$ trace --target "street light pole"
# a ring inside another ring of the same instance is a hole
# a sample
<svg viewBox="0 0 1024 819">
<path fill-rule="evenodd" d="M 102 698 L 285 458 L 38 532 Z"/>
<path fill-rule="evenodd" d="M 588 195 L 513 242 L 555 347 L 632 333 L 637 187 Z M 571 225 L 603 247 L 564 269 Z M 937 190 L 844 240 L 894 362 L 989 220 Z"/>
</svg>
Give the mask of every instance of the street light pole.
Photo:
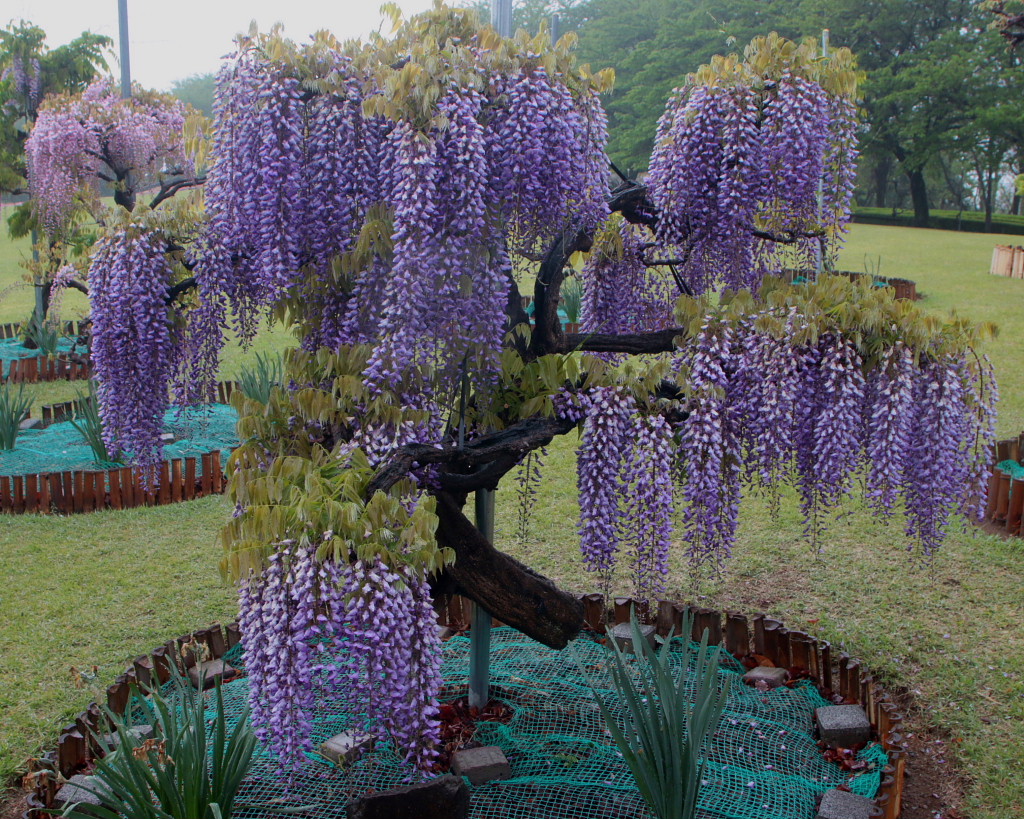
<svg viewBox="0 0 1024 819">
<path fill-rule="evenodd" d="M 121 72 L 121 90 L 122 98 L 131 98 L 131 78 L 129 44 L 127 0 L 118 0 L 119 38 L 119 53 Z"/>
</svg>

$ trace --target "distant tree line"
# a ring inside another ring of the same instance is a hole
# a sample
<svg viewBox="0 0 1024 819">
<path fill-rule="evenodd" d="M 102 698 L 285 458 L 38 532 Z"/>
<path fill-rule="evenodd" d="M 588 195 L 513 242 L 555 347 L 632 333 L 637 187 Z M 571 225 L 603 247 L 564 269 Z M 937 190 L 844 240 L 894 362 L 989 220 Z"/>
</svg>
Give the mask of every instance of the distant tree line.
<svg viewBox="0 0 1024 819">
<path fill-rule="evenodd" d="M 581 58 L 596 67 L 613 66 L 617 76 L 615 89 L 606 102 L 610 119 L 610 154 L 619 166 L 642 173 L 652 152 L 654 127 L 664 108 L 664 99 L 684 76 L 716 54 L 738 49 L 755 36 L 773 30 L 792 39 L 819 35 L 829 28 L 832 43 L 853 49 L 864 71 L 862 157 L 856 199 L 859 205 L 913 209 L 916 224 L 927 224 L 930 208 L 984 211 L 988 220 L 996 209 L 1020 213 L 1020 199 L 1005 182 L 1024 171 L 1024 72 L 1019 64 L 1024 54 L 1013 51 L 992 27 L 993 14 L 972 0 L 931 0 L 927 3 L 902 0 L 521 0 L 514 7 L 514 24 L 534 31 L 557 12 L 560 32 L 575 31 L 579 37 Z M 490 3 L 477 4 L 486 13 Z"/>
</svg>

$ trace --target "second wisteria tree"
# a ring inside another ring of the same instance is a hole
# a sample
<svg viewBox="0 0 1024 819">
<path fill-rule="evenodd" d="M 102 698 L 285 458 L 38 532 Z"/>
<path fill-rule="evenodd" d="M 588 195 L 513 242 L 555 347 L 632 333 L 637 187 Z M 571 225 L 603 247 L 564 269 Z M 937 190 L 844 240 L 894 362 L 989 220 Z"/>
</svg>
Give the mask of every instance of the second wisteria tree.
<svg viewBox="0 0 1024 819">
<path fill-rule="evenodd" d="M 240 582 L 243 629 L 256 723 L 287 769 L 303 760 L 315 681 L 346 701 L 417 765 L 429 769 L 437 755 L 440 658 L 431 595 L 459 591 L 549 647 L 564 647 L 583 625 L 580 601 L 494 547 L 462 512 L 470 492 L 491 488 L 560 435 L 579 430 L 580 545 L 588 568 L 602 575 L 625 559 L 645 600 L 664 592 L 670 550 L 686 549 L 695 567 L 723 562 L 733 547 L 740 494 L 795 484 L 811 536 L 864 473 L 869 503 L 883 516 L 901 511 L 924 553 L 938 548 L 951 516 L 978 502 L 995 397 L 991 371 L 973 352 L 978 332 L 963 320 L 939 321 L 882 290 L 830 275 L 813 284 L 789 285 L 778 277 L 786 266 L 832 260 L 846 223 L 855 159 L 855 67 L 848 50 L 826 57 L 772 35 L 750 44 L 743 58 L 719 59 L 686 80 L 667 105 L 646 184 L 612 175 L 604 150 L 606 133 L 600 98 L 611 78 L 575 63 L 569 37 L 552 48 L 543 37 L 503 40 L 468 12 L 441 7 L 397 25 L 394 38 L 342 45 L 323 33 L 301 48 L 275 35 L 246 37 L 219 77 L 204 224 L 184 237 L 144 210 L 99 241 L 90 271 L 98 344 L 118 327 L 119 311 L 135 310 L 138 331 L 117 343 L 153 365 L 138 383 L 103 391 L 103 414 L 116 446 L 141 454 L 155 451 L 157 399 L 136 400 L 175 379 L 188 401 L 209 393 L 226 322 L 247 339 L 268 314 L 293 326 L 298 344 L 288 355 L 288 381 L 264 404 L 244 399 L 230 485 L 236 512 L 223 531 L 226 569 Z M 584 295 L 581 333 L 565 333 L 558 319 L 560 289 L 579 261 Z M 99 358 L 98 377 L 123 386 L 128 374 L 110 358 Z M 339 667 L 330 648 L 345 641 L 348 662 Z M 156 349 L 172 343 L 191 355 L 166 357 Z M 524 310 L 521 287 L 533 292 L 532 317 Z"/>
</svg>

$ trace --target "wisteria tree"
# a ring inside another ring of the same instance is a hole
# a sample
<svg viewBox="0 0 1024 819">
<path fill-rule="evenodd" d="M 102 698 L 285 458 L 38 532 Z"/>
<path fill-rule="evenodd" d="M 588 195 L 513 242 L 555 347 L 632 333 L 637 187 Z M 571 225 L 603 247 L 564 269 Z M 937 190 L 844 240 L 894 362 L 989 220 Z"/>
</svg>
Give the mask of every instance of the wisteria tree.
<svg viewBox="0 0 1024 819">
<path fill-rule="evenodd" d="M 155 209 L 181 191 L 203 184 L 203 177 L 195 168 L 198 147 L 202 142 L 202 118 L 173 97 L 136 88 L 131 98 L 123 99 L 113 79 L 103 78 L 91 82 L 82 92 L 50 95 L 39 105 L 34 124 L 25 145 L 28 185 L 36 221 L 43 232 L 36 249 L 38 258 L 29 264 L 36 281 L 46 287 L 42 312 L 46 313 L 54 299 L 54 315 L 64 287 L 71 286 L 89 294 L 83 273 L 89 266 L 88 252 L 94 235 L 91 224 L 112 228 L 134 212 L 141 192 L 149 194 L 146 209 Z M 190 203 L 178 201 L 161 223 L 178 225 L 194 223 L 197 215 L 188 210 Z M 102 193 L 113 193 L 113 209 L 105 204 Z"/>
<path fill-rule="evenodd" d="M 558 437 L 579 431 L 580 539 L 586 566 L 599 575 L 627 560 L 643 599 L 663 593 L 670 550 L 685 548 L 695 567 L 722 562 L 733 547 L 740 494 L 795 484 L 812 537 L 863 474 L 869 503 L 884 517 L 900 511 L 924 552 L 934 552 L 952 515 L 977 503 L 995 399 L 990 368 L 973 353 L 978 331 L 962 319 L 939 320 L 881 290 L 831 275 L 814 284 L 788 285 L 773 273 L 836 248 L 846 222 L 855 155 L 855 69 L 848 50 L 821 59 L 812 48 L 769 36 L 687 78 L 667 105 L 646 184 L 612 176 L 604 151 L 605 125 L 599 96 L 611 78 L 574 62 L 571 37 L 551 48 L 544 37 L 503 40 L 471 13 L 439 6 L 364 44 L 340 44 L 324 33 L 300 47 L 274 34 L 249 36 L 219 74 L 204 223 L 184 237 L 139 206 L 99 240 L 90 269 L 102 408 L 111 444 L 150 464 L 160 455 L 156 422 L 173 380 L 181 401 L 209 395 L 226 322 L 247 339 L 268 313 L 294 327 L 298 346 L 287 355 L 288 382 L 264 404 L 243 398 L 230 486 L 236 511 L 222 533 L 226 570 L 240 582 L 242 625 L 256 724 L 287 769 L 303 759 L 316 684 L 345 700 L 414 763 L 429 769 L 437 756 L 440 655 L 431 596 L 458 591 L 546 646 L 563 647 L 583 626 L 580 602 L 494 546 L 462 512 L 470 494 L 491 488 Z M 564 333 L 557 314 L 561 286 L 582 254 L 583 332 Z M 521 287 L 533 291 L 533 318 L 524 311 Z M 344 642 L 347 662 L 339 666 L 331 648 Z"/>
</svg>

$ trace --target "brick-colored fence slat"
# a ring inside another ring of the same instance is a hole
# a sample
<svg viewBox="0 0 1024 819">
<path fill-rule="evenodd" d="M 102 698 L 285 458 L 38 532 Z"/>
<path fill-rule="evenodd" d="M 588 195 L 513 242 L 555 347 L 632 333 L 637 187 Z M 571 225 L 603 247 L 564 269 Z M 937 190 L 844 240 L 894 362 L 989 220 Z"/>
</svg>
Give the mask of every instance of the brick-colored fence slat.
<svg viewBox="0 0 1024 819">
<path fill-rule="evenodd" d="M 170 489 L 172 502 L 181 502 L 183 495 L 183 476 L 182 463 L 181 459 L 176 459 L 171 462 L 171 468 Z"/>
</svg>

